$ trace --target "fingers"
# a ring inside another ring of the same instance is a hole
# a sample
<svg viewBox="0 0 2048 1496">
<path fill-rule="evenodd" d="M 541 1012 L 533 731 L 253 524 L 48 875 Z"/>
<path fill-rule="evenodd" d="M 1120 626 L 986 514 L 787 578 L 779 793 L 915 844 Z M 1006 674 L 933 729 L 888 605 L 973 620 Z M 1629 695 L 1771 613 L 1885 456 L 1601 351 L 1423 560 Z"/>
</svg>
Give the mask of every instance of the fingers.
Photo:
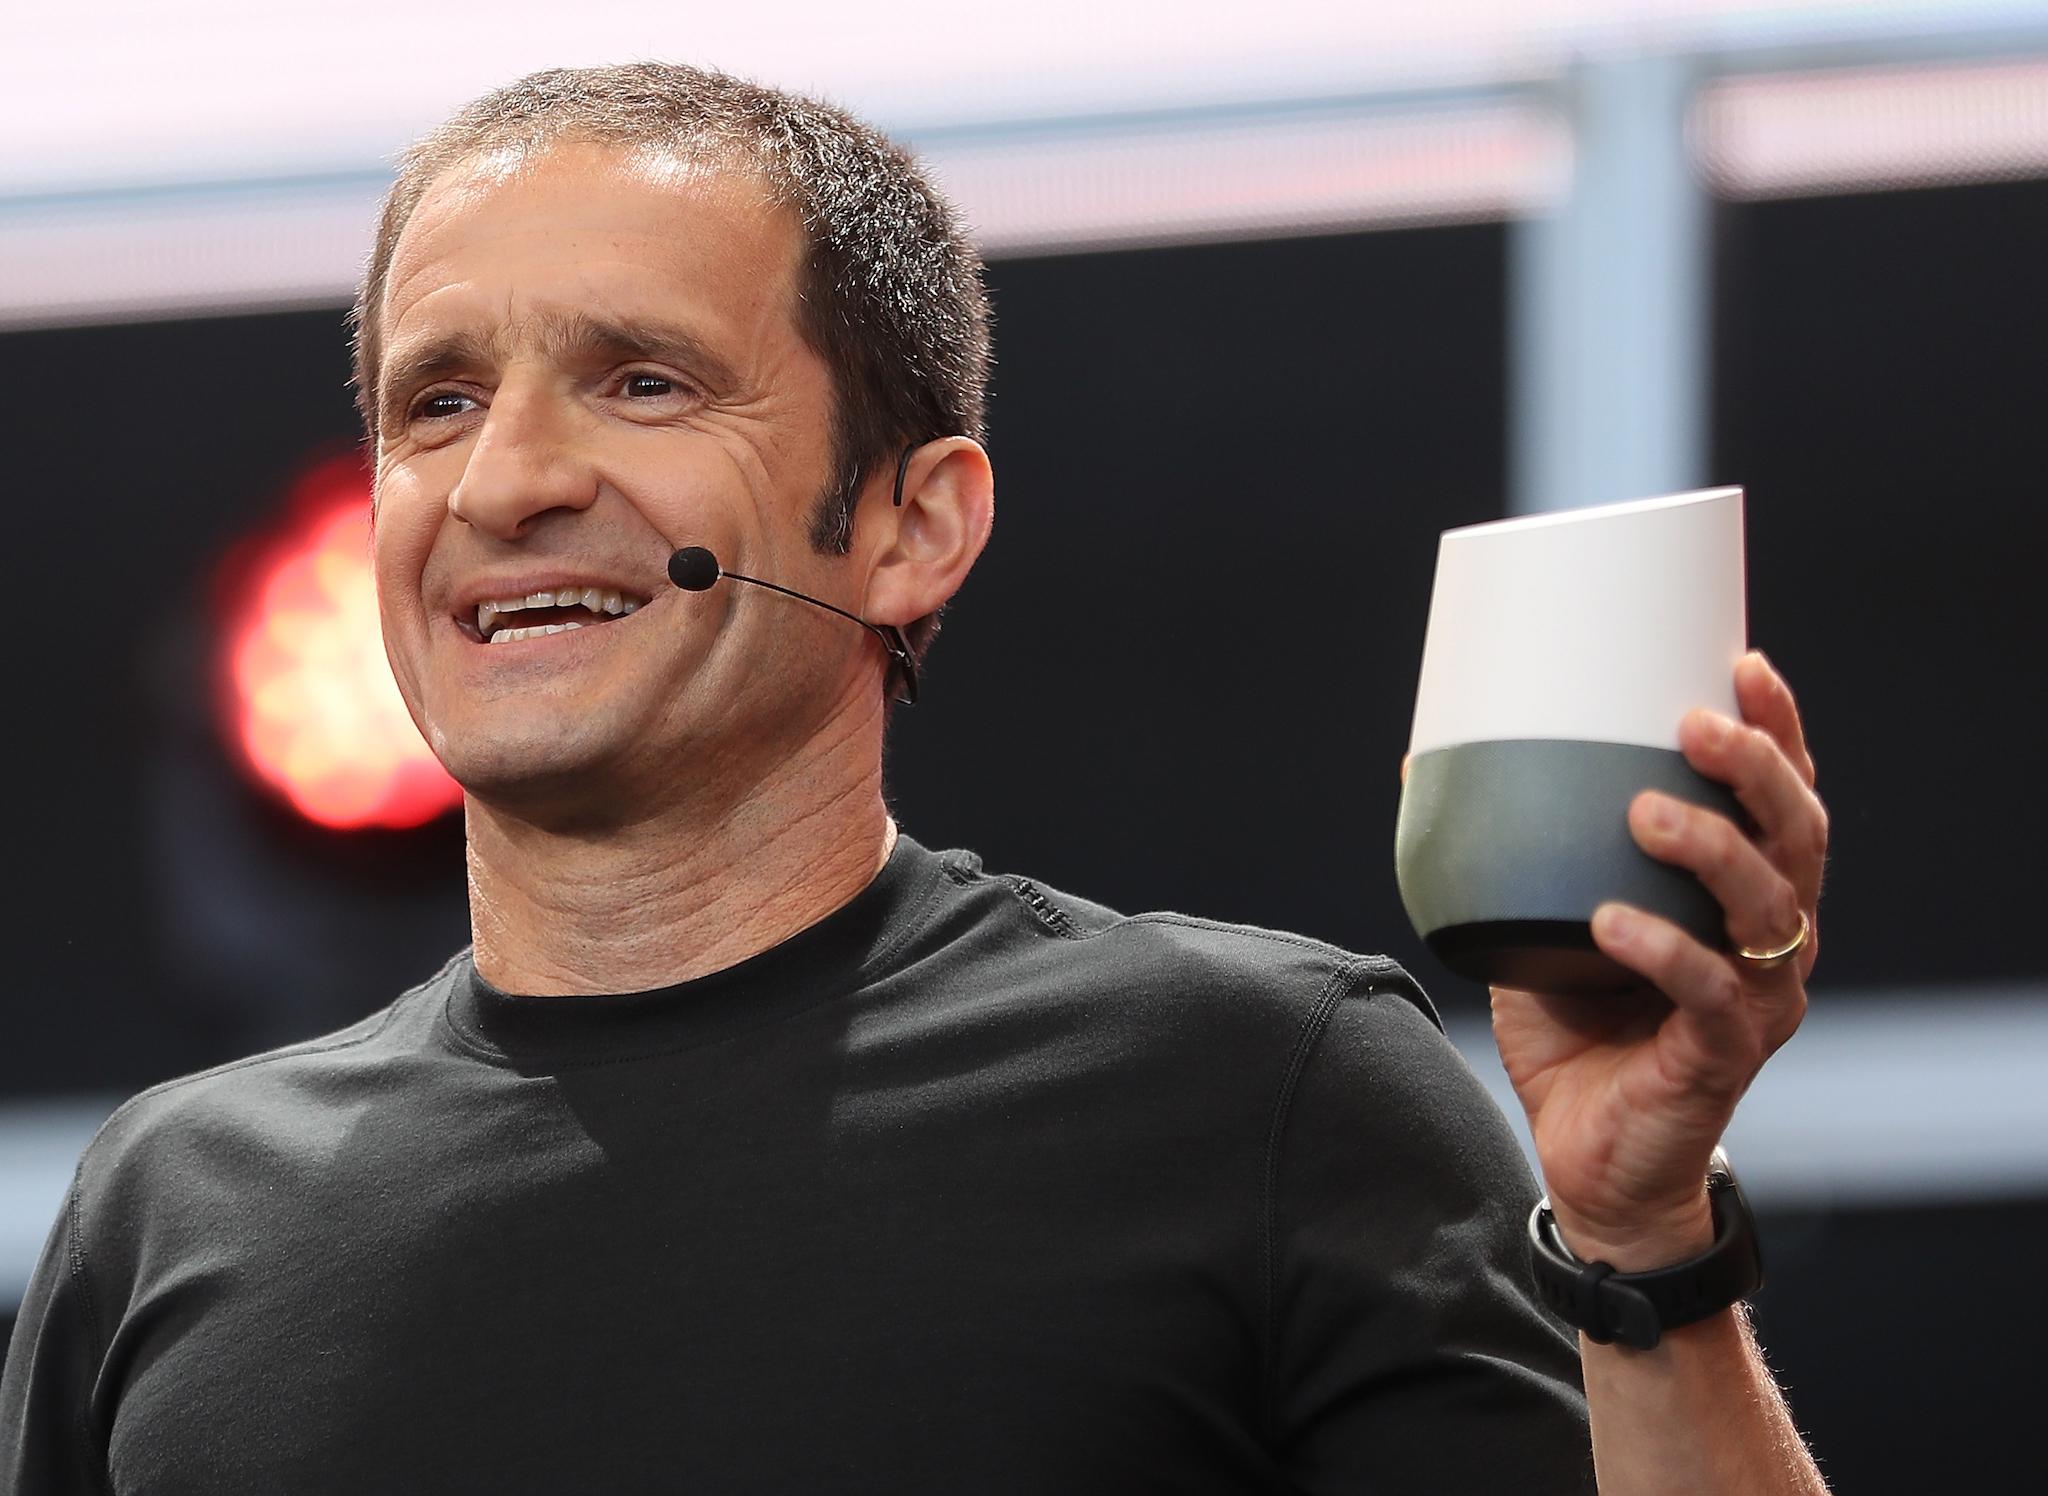
<svg viewBox="0 0 2048 1496">
<path fill-rule="evenodd" d="M 1693 872 L 1724 909 L 1729 937 L 1741 946 L 1776 949 L 1798 934 L 1802 891 L 1723 815 L 1653 791 L 1644 791 L 1629 805 L 1629 826 L 1638 844 L 1652 856 Z"/>
<path fill-rule="evenodd" d="M 1616 901 L 1599 906 L 1591 922 L 1595 941 L 1608 956 L 1646 979 L 1692 1020 L 1697 1040 L 1690 1058 L 1688 1081 L 1712 1093 L 1745 1086 L 1765 1058 L 1741 979 L 1728 959 L 1708 949 L 1669 921 Z"/>
<path fill-rule="evenodd" d="M 1597 908 L 1591 926 L 1597 945 L 1614 960 L 1648 979 L 1694 1022 L 1696 1039 L 1745 1086 L 1762 1064 L 1799 1026 L 1807 1007 L 1806 990 L 1791 966 L 1751 975 L 1740 961 L 1708 948 L 1669 921 L 1627 904 L 1611 901 Z"/>
<path fill-rule="evenodd" d="M 1751 816 L 1772 857 L 1811 903 L 1818 898 L 1829 833 L 1827 812 L 1822 802 L 1774 737 L 1762 727 L 1738 724 L 1720 714 L 1702 709 L 1689 713 L 1680 726 L 1680 744 L 1689 763 L 1705 776 L 1728 785 Z"/>
<path fill-rule="evenodd" d="M 1788 684 L 1761 651 L 1752 650 L 1738 662 L 1736 672 L 1737 699 L 1745 719 L 1769 734 L 1809 790 L 1816 785 L 1816 767 L 1805 741 L 1799 709 Z"/>
</svg>

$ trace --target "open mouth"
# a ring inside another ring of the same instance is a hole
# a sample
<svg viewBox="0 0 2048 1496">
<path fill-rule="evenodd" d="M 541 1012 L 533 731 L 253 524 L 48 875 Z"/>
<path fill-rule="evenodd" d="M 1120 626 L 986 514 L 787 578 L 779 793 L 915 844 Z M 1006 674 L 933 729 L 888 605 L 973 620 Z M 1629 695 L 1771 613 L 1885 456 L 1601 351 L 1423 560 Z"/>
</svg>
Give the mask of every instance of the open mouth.
<svg viewBox="0 0 2048 1496">
<path fill-rule="evenodd" d="M 588 587 L 535 592 L 527 596 L 483 602 L 476 607 L 474 631 L 485 643 L 503 643 L 608 623 L 638 610 L 647 600 L 621 591 Z"/>
</svg>

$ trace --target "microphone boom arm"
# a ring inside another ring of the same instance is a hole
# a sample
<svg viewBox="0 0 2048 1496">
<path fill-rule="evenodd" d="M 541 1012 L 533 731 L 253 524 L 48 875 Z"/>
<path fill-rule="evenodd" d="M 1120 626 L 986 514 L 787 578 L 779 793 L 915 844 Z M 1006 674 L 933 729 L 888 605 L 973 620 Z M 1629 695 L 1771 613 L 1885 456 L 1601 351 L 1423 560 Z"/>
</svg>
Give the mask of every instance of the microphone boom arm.
<svg viewBox="0 0 2048 1496">
<path fill-rule="evenodd" d="M 918 675 L 916 663 L 900 630 L 895 625 L 877 625 L 835 605 L 771 582 L 728 571 L 720 566 L 718 576 L 759 586 L 823 608 L 855 623 L 875 634 L 902 673 L 904 681 L 904 694 L 896 699 L 900 704 L 915 705 L 918 695 Z"/>
</svg>

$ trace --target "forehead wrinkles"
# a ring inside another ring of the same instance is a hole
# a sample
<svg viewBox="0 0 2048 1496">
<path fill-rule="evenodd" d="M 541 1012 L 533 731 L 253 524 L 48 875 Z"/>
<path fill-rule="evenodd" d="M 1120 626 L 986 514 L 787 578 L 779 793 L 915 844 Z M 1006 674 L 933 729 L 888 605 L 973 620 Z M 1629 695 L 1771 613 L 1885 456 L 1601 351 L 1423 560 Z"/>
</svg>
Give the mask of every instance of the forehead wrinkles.
<svg viewBox="0 0 2048 1496">
<path fill-rule="evenodd" d="M 656 222 L 665 212 L 680 217 L 709 209 L 732 222 L 748 224 L 774 241 L 781 260 L 800 263 L 807 238 L 795 210 L 776 192 L 766 174 L 736 149 L 714 141 L 660 145 L 572 137 L 556 140 L 502 142 L 452 162 L 425 187 L 395 241 L 378 314 L 384 316 L 410 283 L 447 255 L 432 243 L 501 196 L 556 187 L 567 201 L 541 205 L 553 210 L 539 216 L 561 224 L 576 204 L 638 189 L 646 217 L 626 230 L 675 239 L 683 226 Z M 591 222 L 569 226 L 604 235 L 604 225 Z M 549 184 L 543 179 L 565 173 L 568 180 Z M 609 241 L 619 242 L 615 226 Z"/>
<path fill-rule="evenodd" d="M 643 267 L 672 279 L 676 273 L 732 294 L 717 297 L 716 311 L 759 341 L 764 315 L 794 331 L 808 242 L 797 214 L 774 193 L 766 177 L 734 153 L 702 143 L 692 150 L 571 139 L 544 150 L 511 146 L 472 156 L 448 169 L 428 187 L 395 247 L 393 270 L 375 311 L 386 343 L 372 376 L 379 387 L 393 384 L 403 350 L 429 342 L 477 361 L 502 358 L 524 340 L 553 355 L 608 338 L 592 338 L 593 322 L 614 333 L 634 319 L 609 313 L 598 293 L 574 311 L 541 310 L 514 316 L 519 287 L 507 289 L 505 310 L 487 338 L 471 330 L 409 339 L 397 336 L 390 312 L 407 317 L 444 286 L 430 284 L 408 298 L 415 283 L 447 263 L 451 248 L 442 237 L 503 192 L 560 190 L 571 202 L 639 191 L 641 211 L 609 225 L 601 212 L 584 222 L 563 225 L 591 236 L 580 257 L 594 264 L 615 257 L 633 262 L 628 243 L 636 235 L 670 252 Z M 695 269 L 712 271 L 708 278 L 689 277 L 688 246 L 723 240 L 733 251 Z M 561 223 L 563 204 L 542 200 L 512 221 Z M 740 230 L 730 237 L 704 234 L 691 215 L 711 215 Z M 551 167 L 571 174 L 563 182 L 544 183 Z"/>
</svg>

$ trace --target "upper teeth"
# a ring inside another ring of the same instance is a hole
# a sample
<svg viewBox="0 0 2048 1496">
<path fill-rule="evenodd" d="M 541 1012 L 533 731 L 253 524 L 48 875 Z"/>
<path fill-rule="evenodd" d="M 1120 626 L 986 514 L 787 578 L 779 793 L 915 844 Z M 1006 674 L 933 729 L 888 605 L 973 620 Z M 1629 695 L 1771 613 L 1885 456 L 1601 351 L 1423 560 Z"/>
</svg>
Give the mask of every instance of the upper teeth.
<svg viewBox="0 0 2048 1496">
<path fill-rule="evenodd" d="M 480 603 L 477 609 L 477 629 L 487 638 L 492 637 L 495 624 L 501 615 L 533 608 L 583 606 L 591 611 L 614 615 L 629 614 L 642 606 L 642 602 L 616 591 L 590 587 L 572 587 L 551 591 L 539 591 L 526 596 Z"/>
</svg>

